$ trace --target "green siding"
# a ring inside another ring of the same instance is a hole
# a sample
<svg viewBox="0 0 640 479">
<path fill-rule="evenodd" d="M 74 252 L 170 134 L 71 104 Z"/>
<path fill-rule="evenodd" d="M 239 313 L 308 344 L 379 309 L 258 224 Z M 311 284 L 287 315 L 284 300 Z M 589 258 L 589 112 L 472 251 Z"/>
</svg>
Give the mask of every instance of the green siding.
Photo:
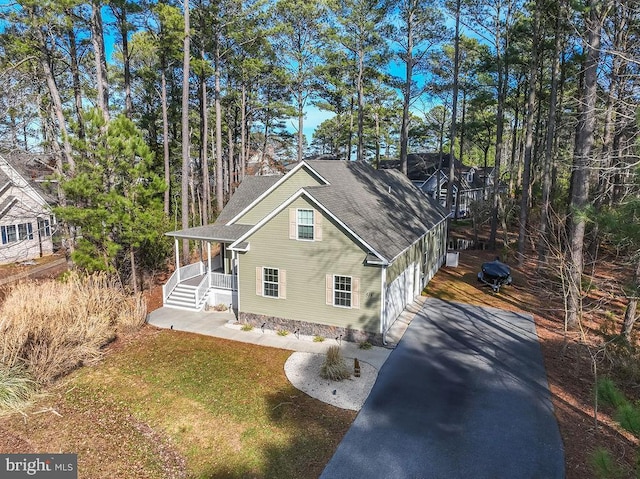
<svg viewBox="0 0 640 479">
<path fill-rule="evenodd" d="M 277 215 L 249 238 L 250 252 L 239 254 L 239 278 L 241 295 L 239 299 L 239 310 L 244 312 L 351 328 L 371 332 L 379 332 L 381 267 L 364 266 L 366 251 L 356 244 L 327 216 L 322 217 L 322 241 L 301 241 L 289 239 L 289 208 L 311 208 L 321 215 L 305 198 L 299 198 Z M 360 279 L 360 309 L 341 308 L 326 304 L 326 293 L 325 278 L 328 273 L 356 277 Z M 286 271 L 286 299 L 267 298 L 256 295 L 256 267 L 273 267 Z"/>
<path fill-rule="evenodd" d="M 421 277 L 428 275 L 430 271 L 434 271 L 438 269 L 441 259 L 445 253 L 446 233 L 446 222 L 442 222 L 398 257 L 393 263 L 388 266 L 386 280 L 387 285 L 392 283 L 410 264 L 415 262 L 420 265 Z M 425 253 L 429 253 L 425 261 Z"/>
<path fill-rule="evenodd" d="M 303 167 L 285 181 L 277 188 L 248 211 L 236 222 L 239 224 L 245 224 L 252 225 L 256 224 L 279 206 L 301 188 L 308 186 L 316 186 L 321 184 L 319 180 L 311 174 Z"/>
</svg>

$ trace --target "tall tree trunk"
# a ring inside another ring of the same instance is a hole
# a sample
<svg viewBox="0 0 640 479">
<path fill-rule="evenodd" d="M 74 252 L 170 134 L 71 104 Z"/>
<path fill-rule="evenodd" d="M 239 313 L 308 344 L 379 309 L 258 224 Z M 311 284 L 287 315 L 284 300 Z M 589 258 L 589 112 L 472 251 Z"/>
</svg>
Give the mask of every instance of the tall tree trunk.
<svg viewBox="0 0 640 479">
<path fill-rule="evenodd" d="M 439 126 L 439 141 L 438 168 L 436 176 L 436 194 L 434 199 L 440 204 L 441 188 L 441 174 L 443 167 L 443 153 L 444 139 L 446 123 L 446 108 L 442 107 L 442 121 Z"/>
<path fill-rule="evenodd" d="M 247 156 L 248 156 L 247 151 L 246 142 L 247 130 L 246 126 L 247 122 L 246 108 L 247 110 L 246 91 L 246 86 L 243 80 L 241 92 L 241 116 L 240 123 L 241 121 L 240 141 L 240 167 L 241 181 L 244 177 L 246 172 Z"/>
<path fill-rule="evenodd" d="M 353 139 L 353 129 L 354 119 L 353 115 L 354 107 L 354 99 L 352 95 L 350 100 L 349 121 L 349 127 L 347 145 L 347 161 L 351 161 L 351 155 Z"/>
<path fill-rule="evenodd" d="M 455 21 L 454 59 L 452 112 L 449 141 L 450 141 L 449 168 L 447 190 L 446 207 L 447 213 L 450 213 L 453 205 L 453 188 L 455 180 L 455 144 L 456 132 L 457 112 L 459 71 L 460 55 L 459 51 L 460 35 L 460 22 L 461 0 L 456 0 Z"/>
<path fill-rule="evenodd" d="M 375 134 L 375 168 L 378 169 L 380 168 L 380 153 L 381 149 L 380 140 L 380 122 L 379 115 L 377 112 L 374 114 Z"/>
<path fill-rule="evenodd" d="M 202 184 L 202 201 L 203 205 L 202 209 L 203 225 L 208 224 L 210 219 L 210 185 L 209 172 L 208 149 L 208 116 L 207 93 L 206 78 L 201 77 L 201 90 L 200 94 L 201 100 L 201 106 L 200 110 L 201 116 L 201 146 L 200 150 L 201 154 Z M 201 48 L 201 57 L 204 62 L 205 59 L 205 51 Z"/>
<path fill-rule="evenodd" d="M 549 240 L 547 232 L 550 224 L 550 218 L 549 211 L 551 206 L 552 172 L 553 155 L 555 146 L 556 126 L 557 107 L 560 65 L 561 45 L 561 20 L 564 9 L 564 3 L 562 0 L 557 8 L 559 13 L 556 17 L 554 49 L 554 53 L 551 72 L 551 82 L 547 128 L 547 132 L 545 140 L 545 153 L 543 167 L 542 198 L 538 248 L 540 265 L 546 263 L 546 257 L 548 249 L 547 245 Z"/>
<path fill-rule="evenodd" d="M 302 85 L 296 93 L 297 101 L 298 130 L 297 135 L 297 160 L 298 162 L 302 161 L 303 157 L 304 147 L 304 113 L 305 99 Z M 298 69 L 298 77 L 301 78 L 303 74 L 302 70 L 302 66 L 303 65 L 299 64 Z"/>
<path fill-rule="evenodd" d="M 109 91 L 106 60 L 105 55 L 104 35 L 100 0 L 93 0 L 92 5 L 91 24 L 91 40 L 94 52 L 94 56 L 96 72 L 97 105 L 107 123 L 109 120 Z"/>
<path fill-rule="evenodd" d="M 228 156 L 227 160 L 228 168 L 228 197 L 230 198 L 233 193 L 234 183 L 234 170 L 235 172 L 234 158 L 235 154 L 234 149 L 234 133 L 233 129 L 230 124 L 227 131 L 228 149 Z"/>
<path fill-rule="evenodd" d="M 184 31 L 183 54 L 182 107 L 182 153 L 181 204 L 182 228 L 186 230 L 189 226 L 189 186 L 190 164 L 190 139 L 189 116 L 189 88 L 190 66 L 190 45 L 189 0 L 184 0 Z M 185 239 L 182 243 L 182 258 L 188 265 L 189 259 L 189 242 Z"/>
<path fill-rule="evenodd" d="M 589 171 L 596 120 L 597 80 L 597 71 L 599 63 L 600 53 L 601 30 L 605 15 L 603 11 L 602 4 L 599 0 L 591 0 L 589 4 L 588 17 L 586 24 L 588 38 L 585 45 L 584 86 L 581 95 L 581 102 L 582 106 L 576 136 L 576 146 L 574 154 L 569 209 L 570 216 L 569 241 L 569 282 L 566 326 L 570 329 L 574 329 L 578 326 L 581 314 L 582 290 L 581 283 L 583 271 L 583 251 L 586 222 L 584 215 L 588 203 L 589 187 Z"/>
<path fill-rule="evenodd" d="M 59 133 L 62 141 L 65 160 L 69 167 L 69 172 L 73 175 L 75 168 L 75 161 L 73 157 L 71 145 L 69 138 L 65 120 L 62 102 L 58 88 L 50 64 L 50 53 L 46 46 L 44 35 L 41 30 L 38 30 L 39 38 L 44 51 L 40 58 L 40 65 L 43 71 L 54 109 L 54 113 L 57 121 Z M 62 174 L 62 169 L 58 172 Z"/>
<path fill-rule="evenodd" d="M 357 161 L 364 161 L 364 79 L 364 51 L 360 50 L 358 53 L 358 64 L 357 87 L 358 118 L 358 138 L 357 157 Z"/>
<path fill-rule="evenodd" d="M 409 9 L 406 25 L 407 31 L 407 48 L 405 62 L 406 67 L 405 72 L 406 77 L 403 92 L 403 112 L 401 130 L 400 156 L 402 172 L 408 176 L 408 145 L 410 112 L 411 92 L 413 72 L 413 20 L 414 16 L 413 11 Z"/>
<path fill-rule="evenodd" d="M 67 34 L 69 45 L 69 51 L 74 97 L 74 104 L 76 116 L 76 120 L 78 124 L 78 138 L 82 140 L 85 138 L 83 115 L 82 114 L 82 92 L 80 80 L 79 66 L 78 61 L 77 44 L 75 31 L 72 27 L 67 30 Z M 71 13 L 67 11 L 67 15 L 71 16 Z"/>
<path fill-rule="evenodd" d="M 123 17 L 120 21 L 121 25 L 120 30 L 122 42 L 123 69 L 125 97 L 125 114 L 127 118 L 131 118 L 133 113 L 133 107 L 131 91 L 131 65 L 128 41 L 128 35 L 129 29 L 126 16 L 126 10 L 123 6 Z"/>
<path fill-rule="evenodd" d="M 509 164 L 509 181 L 508 190 L 510 195 L 516 190 L 514 182 L 517 175 L 515 170 L 520 167 L 517 159 L 518 145 L 518 138 L 520 114 L 520 98 L 521 82 L 518 80 L 515 95 L 516 99 L 515 102 L 513 126 L 511 134 L 511 152 Z"/>
<path fill-rule="evenodd" d="M 500 200 L 499 196 L 500 190 L 501 166 L 503 143 L 504 121 L 504 109 L 508 85 L 508 75 L 505 60 L 500 50 L 502 42 L 500 32 L 500 25 L 496 25 L 496 44 L 498 76 L 497 87 L 498 93 L 498 97 L 496 119 L 496 134 L 495 161 L 493 182 L 493 199 L 491 221 L 491 228 L 489 242 L 490 248 L 496 250 L 496 242 L 497 230 L 500 208 Z"/>
<path fill-rule="evenodd" d="M 518 242 L 518 260 L 521 265 L 524 261 L 524 256 L 527 232 L 527 224 L 529 209 L 529 200 L 531 177 L 531 168 L 534 137 L 534 122 L 536 115 L 535 109 L 538 66 L 538 39 L 540 20 L 540 7 L 537 0 L 534 5 L 535 9 L 534 18 L 531 64 L 530 62 L 527 108 L 524 161 L 523 168 L 523 183 L 521 192 L 520 213 L 520 220 Z"/>
<path fill-rule="evenodd" d="M 216 187 L 216 209 L 218 214 L 221 212 L 224 205 L 224 186 L 223 169 L 222 146 L 222 121 L 220 71 L 220 47 L 218 38 L 215 45 L 214 76 L 215 74 L 214 96 L 215 110 L 216 158 L 215 157 L 216 165 L 215 171 Z"/>
<path fill-rule="evenodd" d="M 466 115 L 466 90 L 462 89 L 462 113 L 460 127 L 460 136 L 459 155 L 459 159 L 462 163 L 463 159 L 464 147 L 464 142 Z"/>
<path fill-rule="evenodd" d="M 166 72 L 166 66 L 164 60 L 162 60 L 161 77 L 161 105 L 162 113 L 163 135 L 163 151 L 164 177 L 166 188 L 164 194 L 164 212 L 166 217 L 169 217 L 170 211 L 171 185 L 170 157 L 169 142 L 168 102 L 167 97 Z"/>
</svg>

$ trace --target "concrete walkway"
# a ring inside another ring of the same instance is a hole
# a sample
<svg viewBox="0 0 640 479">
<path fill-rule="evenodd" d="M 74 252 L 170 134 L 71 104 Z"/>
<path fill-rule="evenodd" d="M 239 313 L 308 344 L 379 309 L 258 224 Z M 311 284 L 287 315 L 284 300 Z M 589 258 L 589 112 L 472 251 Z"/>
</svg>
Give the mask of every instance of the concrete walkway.
<svg viewBox="0 0 640 479">
<path fill-rule="evenodd" d="M 237 321 L 233 312 L 220 313 L 216 312 L 194 312 L 166 307 L 160 308 L 148 314 L 147 322 L 153 326 L 207 335 L 230 340 L 289 350 L 323 354 L 330 345 L 340 344 L 342 353 L 345 358 L 357 358 L 370 364 L 379 370 L 388 358 L 394 346 L 399 341 L 411 320 L 421 308 L 424 298 L 420 298 L 406 309 L 394 324 L 388 335 L 389 347 L 373 347 L 367 350 L 359 348 L 357 343 L 343 341 L 339 342 L 332 338 L 328 338 L 322 342 L 314 342 L 312 338 L 303 336 L 299 338 L 292 334 L 281 336 L 274 331 L 267 330 L 263 332 L 258 328 L 248 331 L 242 331 L 239 326 L 231 326 Z"/>
<path fill-rule="evenodd" d="M 387 478 L 454 479 L 460 478 L 491 479 L 533 478 L 556 479 L 564 478 L 564 458 L 562 442 L 550 397 L 543 360 L 533 318 L 529 315 L 442 301 L 433 298 L 426 301 L 423 311 L 413 319 L 403 338 L 379 373 L 377 381 L 357 417 L 321 476 L 327 479 Z"/>
</svg>

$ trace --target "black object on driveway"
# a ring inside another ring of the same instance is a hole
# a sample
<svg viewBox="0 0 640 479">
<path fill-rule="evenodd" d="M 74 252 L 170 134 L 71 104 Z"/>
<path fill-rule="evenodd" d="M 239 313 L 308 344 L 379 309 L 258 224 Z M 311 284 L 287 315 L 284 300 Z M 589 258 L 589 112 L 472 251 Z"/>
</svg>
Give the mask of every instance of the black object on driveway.
<svg viewBox="0 0 640 479">
<path fill-rule="evenodd" d="M 497 293 L 502 285 L 510 285 L 512 282 L 511 272 L 509 266 L 497 259 L 493 261 L 483 263 L 481 267 L 481 272 L 478 273 L 478 280 L 487 285 L 491 286 L 494 292 Z"/>
<path fill-rule="evenodd" d="M 476 479 L 559 479 L 565 476 L 563 446 L 554 413 L 537 335 L 532 317 L 524 314 L 428 299 L 423 309 L 410 324 L 403 338 L 383 366 L 370 395 L 321 476 L 325 479 L 349 478 Z"/>
</svg>

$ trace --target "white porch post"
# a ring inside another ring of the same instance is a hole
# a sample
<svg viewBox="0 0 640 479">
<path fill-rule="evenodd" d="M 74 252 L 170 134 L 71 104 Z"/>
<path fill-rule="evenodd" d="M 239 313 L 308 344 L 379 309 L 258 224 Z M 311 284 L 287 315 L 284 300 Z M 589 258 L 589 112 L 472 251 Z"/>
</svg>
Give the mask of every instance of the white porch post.
<svg viewBox="0 0 640 479">
<path fill-rule="evenodd" d="M 207 248 L 208 268 L 208 278 L 209 288 L 211 288 L 211 280 L 212 282 L 211 273 L 212 273 L 211 266 L 211 242 L 207 240 Z"/>
<path fill-rule="evenodd" d="M 174 238 L 174 243 L 176 262 L 176 270 L 178 284 L 180 281 L 180 268 L 179 247 L 179 242 L 178 238 Z"/>
</svg>

